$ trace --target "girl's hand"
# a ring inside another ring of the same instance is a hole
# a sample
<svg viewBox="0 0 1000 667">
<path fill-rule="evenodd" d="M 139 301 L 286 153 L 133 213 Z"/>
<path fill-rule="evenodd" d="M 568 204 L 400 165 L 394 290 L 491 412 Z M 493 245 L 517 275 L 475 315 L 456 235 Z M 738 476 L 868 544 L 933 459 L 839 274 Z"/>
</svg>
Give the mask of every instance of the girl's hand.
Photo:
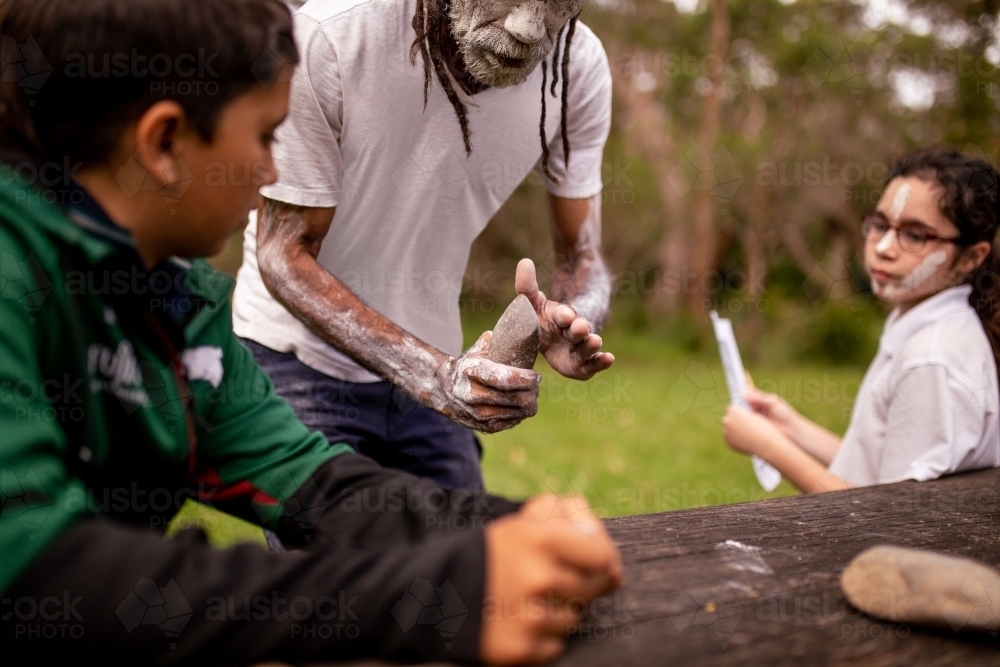
<svg viewBox="0 0 1000 667">
<path fill-rule="evenodd" d="M 722 427 L 724 439 L 731 448 L 746 454 L 763 456 L 770 444 L 785 437 L 774 423 L 760 414 L 735 406 L 730 405 L 722 421 Z"/>
<path fill-rule="evenodd" d="M 747 386 L 745 396 L 746 401 L 754 411 L 762 415 L 784 431 L 792 426 L 794 419 L 800 415 L 790 404 L 778 395 L 760 391 L 754 385 L 748 373 L 747 376 Z"/>
</svg>

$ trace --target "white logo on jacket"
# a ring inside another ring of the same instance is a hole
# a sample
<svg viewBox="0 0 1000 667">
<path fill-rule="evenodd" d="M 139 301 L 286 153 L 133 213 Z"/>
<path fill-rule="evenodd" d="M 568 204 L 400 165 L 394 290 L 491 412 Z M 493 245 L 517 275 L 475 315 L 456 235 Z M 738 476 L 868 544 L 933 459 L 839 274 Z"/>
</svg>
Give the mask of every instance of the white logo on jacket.
<svg viewBox="0 0 1000 667">
<path fill-rule="evenodd" d="M 223 354 L 221 347 L 213 346 L 201 346 L 187 349 L 183 351 L 181 360 L 185 375 L 189 381 L 205 380 L 214 388 L 218 388 L 223 379 L 224 369 L 222 362 Z"/>
<path fill-rule="evenodd" d="M 95 392 L 106 391 L 117 397 L 120 401 L 135 405 L 147 405 L 150 399 L 143 384 L 138 362 L 133 346 L 128 340 L 121 340 L 116 349 L 97 343 L 91 344 L 88 349 L 88 370 L 91 380 L 91 390 Z"/>
</svg>

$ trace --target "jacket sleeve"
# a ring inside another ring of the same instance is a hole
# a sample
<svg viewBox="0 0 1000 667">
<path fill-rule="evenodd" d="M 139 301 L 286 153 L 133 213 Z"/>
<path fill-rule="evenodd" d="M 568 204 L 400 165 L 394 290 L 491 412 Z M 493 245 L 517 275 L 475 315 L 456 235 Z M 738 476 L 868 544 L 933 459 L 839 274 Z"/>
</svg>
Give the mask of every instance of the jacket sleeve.
<svg viewBox="0 0 1000 667">
<path fill-rule="evenodd" d="M 284 503 L 303 486 L 321 464 L 333 457 L 353 450 L 345 444 L 331 443 L 319 432 L 311 432 L 297 418 L 286 402 L 276 394 L 270 379 L 232 332 L 231 313 L 228 302 L 223 301 L 223 312 L 217 313 L 202 340 L 221 348 L 223 373 L 220 384 L 206 394 L 206 405 L 199 416 L 197 454 L 200 482 L 218 486 L 218 496 L 209 500 L 228 511 L 272 528 L 279 517 L 288 511 Z"/>
<path fill-rule="evenodd" d="M 21 574 L 4 596 L 3 631 L 6 650 L 14 653 L 14 663 L 94 659 L 106 663 L 151 664 L 248 664 L 268 660 L 292 662 L 370 657 L 468 662 L 477 660 L 484 578 L 484 540 L 482 530 L 448 531 L 419 542 L 397 541 L 393 547 L 375 551 L 342 545 L 338 548 L 302 550 L 272 555 L 250 544 L 218 552 L 207 547 L 201 531 L 187 530 L 171 541 L 150 531 L 92 519 L 80 522 L 51 543 Z"/>
<path fill-rule="evenodd" d="M 86 504 L 79 502 L 85 491 L 83 483 L 69 475 L 64 462 L 66 439 L 53 405 L 47 398 L 77 391 L 67 375 L 47 378 L 41 369 L 41 342 L 51 330 L 50 312 L 58 307 L 57 295 L 51 294 L 52 285 L 34 257 L 26 252 L 0 227 L 0 324 L 0 490 L 3 496 L 0 518 L 0 591 L 5 591 L 10 583 L 46 546 L 71 525 Z"/>
</svg>

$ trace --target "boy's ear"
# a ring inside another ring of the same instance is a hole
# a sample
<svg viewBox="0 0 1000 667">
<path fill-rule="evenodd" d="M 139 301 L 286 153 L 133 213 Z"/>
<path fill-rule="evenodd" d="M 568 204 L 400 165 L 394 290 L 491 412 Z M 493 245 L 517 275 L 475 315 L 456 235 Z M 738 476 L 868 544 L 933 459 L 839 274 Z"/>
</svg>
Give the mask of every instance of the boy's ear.
<svg viewBox="0 0 1000 667">
<path fill-rule="evenodd" d="M 143 184 L 142 189 L 160 189 L 183 180 L 187 173 L 187 168 L 181 160 L 177 147 L 177 139 L 186 126 L 186 118 L 183 108 L 176 102 L 169 100 L 162 100 L 149 107 L 135 125 L 135 150 L 129 163 L 140 168 L 145 172 L 143 181 L 152 180 L 151 186 Z"/>
</svg>

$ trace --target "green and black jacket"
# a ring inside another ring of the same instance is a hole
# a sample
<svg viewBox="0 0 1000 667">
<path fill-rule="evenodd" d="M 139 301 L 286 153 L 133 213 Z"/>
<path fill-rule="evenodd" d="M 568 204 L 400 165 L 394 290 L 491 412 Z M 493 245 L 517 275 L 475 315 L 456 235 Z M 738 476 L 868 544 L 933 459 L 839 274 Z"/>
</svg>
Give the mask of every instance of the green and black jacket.
<svg viewBox="0 0 1000 667">
<path fill-rule="evenodd" d="M 0 175 L 0 460 L 3 506 L 0 516 L 0 590 L 3 594 L 3 632 L 18 655 L 100 656 L 103 660 L 228 663 L 366 656 L 476 660 L 484 575 L 483 525 L 515 507 L 503 500 L 458 491 L 447 495 L 427 481 L 383 468 L 303 426 L 232 332 L 229 297 L 233 282 L 203 262 L 172 259 L 147 270 L 130 239 L 73 180 L 45 191 L 24 185 L 9 158 Z M 209 549 L 200 530 L 185 531 L 177 540 L 164 540 L 163 528 L 189 497 L 272 529 L 292 551 L 275 555 L 250 544 L 221 551 Z M 39 600 L 61 599 L 62 614 L 42 613 Z M 282 601 L 300 600 L 294 614 Z M 407 502 L 384 502 L 395 494 Z"/>
</svg>

